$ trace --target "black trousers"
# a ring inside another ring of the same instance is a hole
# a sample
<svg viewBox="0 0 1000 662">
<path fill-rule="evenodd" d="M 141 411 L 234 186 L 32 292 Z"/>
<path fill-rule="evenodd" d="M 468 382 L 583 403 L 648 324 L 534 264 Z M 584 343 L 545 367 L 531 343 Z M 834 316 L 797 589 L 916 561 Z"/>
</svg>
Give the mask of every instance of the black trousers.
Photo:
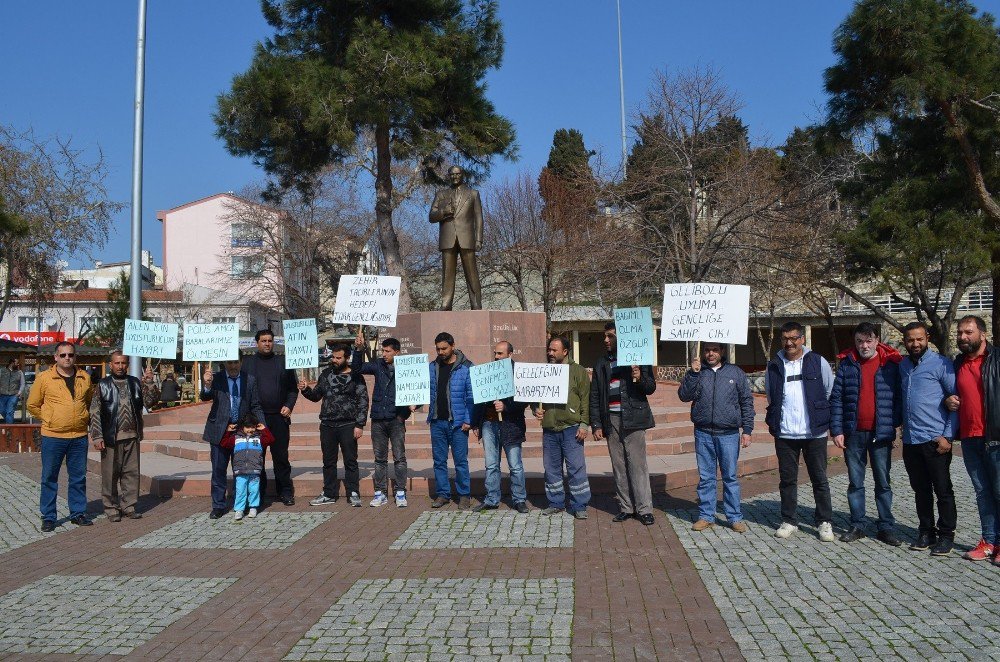
<svg viewBox="0 0 1000 662">
<path fill-rule="evenodd" d="M 294 488 L 291 478 L 291 468 L 288 452 L 290 440 L 290 420 L 279 414 L 265 413 L 265 423 L 274 437 L 274 441 L 270 447 L 274 474 L 275 490 L 275 495 L 279 498 L 294 496 Z M 261 470 L 260 485 L 261 494 L 266 493 L 267 481 L 266 466 Z M 265 449 L 265 461 L 267 449 Z"/>
<path fill-rule="evenodd" d="M 337 480 L 338 450 L 343 453 L 345 472 L 345 496 L 349 496 L 353 492 L 359 492 L 358 442 L 354 437 L 355 425 L 350 424 L 337 427 L 320 426 L 320 434 L 323 468 L 324 495 L 331 498 L 338 497 Z"/>
<path fill-rule="evenodd" d="M 950 467 L 953 455 L 951 451 L 944 454 L 937 453 L 937 445 L 933 441 L 920 444 L 903 444 L 903 460 L 914 496 L 920 532 L 944 535 L 954 535 L 957 524 L 957 509 L 950 474 Z M 937 499 L 938 517 L 936 525 L 934 518 L 934 501 L 935 495 Z"/>
<path fill-rule="evenodd" d="M 782 522 L 798 525 L 797 506 L 799 459 L 801 455 L 806 465 L 809 477 L 812 484 L 815 503 L 815 523 L 832 522 L 833 514 L 831 496 L 826 470 L 827 460 L 827 438 L 823 437 L 812 439 L 793 439 L 775 438 L 775 449 L 778 462 Z"/>
</svg>

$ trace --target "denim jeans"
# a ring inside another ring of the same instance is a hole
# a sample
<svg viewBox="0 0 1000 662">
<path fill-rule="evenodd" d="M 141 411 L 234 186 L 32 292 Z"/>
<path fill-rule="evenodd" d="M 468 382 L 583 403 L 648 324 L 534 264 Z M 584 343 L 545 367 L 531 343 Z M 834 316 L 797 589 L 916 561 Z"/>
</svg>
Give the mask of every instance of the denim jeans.
<svg viewBox="0 0 1000 662">
<path fill-rule="evenodd" d="M 591 494 L 585 461 L 584 443 L 575 438 L 579 426 L 572 426 L 560 431 L 543 428 L 543 459 L 546 494 L 550 507 L 565 508 L 565 492 L 563 468 L 565 462 L 567 478 L 570 495 L 570 503 L 567 509 L 571 512 L 585 510 L 590 500 Z"/>
<path fill-rule="evenodd" d="M 397 417 L 391 419 L 371 421 L 371 435 L 375 465 L 374 480 L 375 490 L 387 494 L 388 481 L 387 476 L 389 447 L 391 446 L 394 463 L 394 478 L 395 490 L 405 492 L 408 468 L 405 453 L 405 423 Z"/>
<path fill-rule="evenodd" d="M 88 440 L 86 435 L 74 438 L 58 438 L 45 436 L 41 436 L 41 457 L 42 461 L 40 507 L 40 513 L 43 520 L 55 522 L 57 518 L 57 498 L 59 473 L 64 459 L 67 467 L 68 489 L 68 500 L 71 517 L 85 514 L 87 510 L 86 483 Z"/>
<path fill-rule="evenodd" d="M 232 456 L 232 451 L 224 448 L 217 444 L 211 444 L 210 448 L 211 474 L 211 497 L 213 510 L 225 510 L 227 501 L 226 494 L 228 483 L 229 467 Z"/>
<path fill-rule="evenodd" d="M 4 423 L 10 424 L 14 424 L 14 412 L 18 399 L 18 395 L 0 395 L 0 415 L 2 415 Z"/>
<path fill-rule="evenodd" d="M 466 497 L 470 495 L 471 490 L 468 460 L 468 432 L 454 426 L 451 421 L 434 419 L 431 423 L 431 435 L 433 462 L 436 492 L 439 497 L 450 498 L 451 493 L 448 469 L 448 452 L 450 447 L 455 469 L 456 492 L 461 497 Z"/>
<path fill-rule="evenodd" d="M 235 478 L 235 488 L 234 511 L 238 513 L 244 511 L 247 507 L 256 508 L 260 506 L 260 489 L 261 483 L 259 475 L 237 475 Z"/>
<path fill-rule="evenodd" d="M 695 429 L 695 447 L 699 478 L 697 486 L 697 494 L 699 501 L 699 519 L 714 523 L 716 514 L 717 496 L 717 470 L 721 475 L 723 483 L 723 502 L 725 515 L 730 524 L 743 520 L 741 509 L 741 488 L 737 476 L 737 466 L 740 450 L 740 432 L 725 434 L 713 434 L 707 431 Z"/>
<path fill-rule="evenodd" d="M 501 500 L 501 491 L 500 452 L 501 448 L 500 421 L 484 421 L 480 429 L 481 440 L 484 448 L 485 464 L 485 481 L 486 495 L 483 503 L 490 505 L 498 505 Z M 510 474 L 510 485 L 512 500 L 515 503 L 526 501 L 525 479 L 522 458 L 522 447 L 520 443 L 507 445 L 503 447 L 506 456 Z"/>
<path fill-rule="evenodd" d="M 982 438 L 962 439 L 961 444 L 963 459 L 975 493 L 978 512 L 980 517 L 982 539 L 991 544 L 1000 542 L 997 536 L 1000 532 L 1000 512 L 997 501 L 1000 493 L 994 489 L 995 476 L 997 469 L 992 461 L 986 445 L 988 442 Z"/>
<path fill-rule="evenodd" d="M 879 531 L 890 531 L 896 523 L 891 512 L 893 497 L 890 480 L 892 441 L 876 441 L 872 431 L 857 431 L 846 437 L 844 454 L 849 477 L 849 485 L 847 494 L 850 511 L 851 527 L 861 528 L 866 518 L 865 485 L 865 475 L 866 465 L 870 457 L 875 489 L 875 502 L 879 517 L 877 525 Z"/>
</svg>

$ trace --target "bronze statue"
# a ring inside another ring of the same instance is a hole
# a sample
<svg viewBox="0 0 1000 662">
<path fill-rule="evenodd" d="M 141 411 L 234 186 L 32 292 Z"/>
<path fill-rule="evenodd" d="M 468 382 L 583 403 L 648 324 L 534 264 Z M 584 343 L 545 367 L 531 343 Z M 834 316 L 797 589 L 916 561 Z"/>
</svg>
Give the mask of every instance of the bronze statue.
<svg viewBox="0 0 1000 662">
<path fill-rule="evenodd" d="M 481 284 L 476 262 L 476 252 L 482 249 L 483 225 L 482 205 L 479 192 L 464 185 L 465 173 L 460 166 L 452 166 L 448 172 L 451 188 L 439 190 L 436 194 L 429 215 L 430 222 L 440 224 L 439 238 L 439 249 L 442 253 L 442 263 L 443 269 L 441 310 L 452 310 L 458 259 L 460 255 L 468 288 L 471 310 L 481 309 Z"/>
</svg>

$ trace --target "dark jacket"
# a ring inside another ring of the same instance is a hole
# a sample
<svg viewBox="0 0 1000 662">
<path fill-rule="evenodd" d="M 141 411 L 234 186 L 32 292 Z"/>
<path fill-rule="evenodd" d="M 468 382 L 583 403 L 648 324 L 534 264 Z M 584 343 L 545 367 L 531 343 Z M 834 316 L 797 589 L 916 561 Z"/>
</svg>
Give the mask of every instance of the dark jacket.
<svg viewBox="0 0 1000 662">
<path fill-rule="evenodd" d="M 830 411 L 829 394 L 832 389 L 833 376 L 829 366 L 821 355 L 806 349 L 803 357 L 802 376 L 805 408 L 809 424 L 811 437 L 816 438 L 826 435 L 829 429 L 831 416 Z M 765 379 L 768 401 L 765 419 L 771 435 L 777 438 L 781 436 L 782 412 L 786 379 L 784 363 L 784 351 L 780 350 L 768 363 L 765 375 Z"/>
<path fill-rule="evenodd" d="M 454 428 L 458 428 L 465 424 L 471 425 L 474 406 L 469 368 L 474 364 L 460 351 L 455 350 L 456 360 L 451 369 L 448 384 L 448 398 L 449 410 Z M 430 399 L 428 419 L 428 424 L 436 418 L 437 404 L 438 360 L 429 363 L 430 382 Z"/>
<path fill-rule="evenodd" d="M 339 373 L 331 366 L 321 371 L 315 387 L 308 387 L 301 392 L 304 397 L 314 402 L 322 401 L 320 416 L 321 426 L 338 427 L 349 425 L 359 428 L 364 428 L 367 418 L 369 400 L 367 387 L 362 376 L 353 372 Z"/>
<path fill-rule="evenodd" d="M 645 430 L 656 426 L 647 397 L 656 391 L 656 383 L 650 366 L 641 366 L 639 382 L 632 382 L 631 366 L 618 366 L 621 370 L 621 409 L 622 427 L 626 430 Z M 601 429 L 605 437 L 610 433 L 609 406 L 609 392 L 612 373 L 611 362 L 607 356 L 602 356 L 594 365 L 589 397 L 590 426 L 594 431 Z"/>
<path fill-rule="evenodd" d="M 982 376 L 984 391 L 984 435 L 989 440 L 1000 440 L 1000 358 L 994 353 L 992 344 L 987 343 L 985 356 L 982 365 Z M 957 378 L 958 371 L 966 359 L 965 355 L 960 353 L 954 360 L 955 373 Z M 962 438 L 961 429 L 956 433 L 958 438 Z"/>
<path fill-rule="evenodd" d="M 525 412 L 530 403 L 522 402 L 517 402 L 511 397 L 502 400 L 504 407 L 502 421 L 499 421 L 500 441 L 504 447 L 523 443 L 526 438 L 526 425 Z M 488 408 L 495 408 L 494 401 L 475 404 L 471 427 L 480 430 L 486 421 L 485 416 Z"/>
<path fill-rule="evenodd" d="M 210 390 L 201 389 L 200 397 L 202 401 L 212 400 L 213 403 L 207 419 L 202 439 L 214 445 L 218 445 L 227 430 L 231 417 L 231 402 L 229 394 L 229 378 L 224 369 L 214 374 L 212 385 Z M 262 423 L 265 419 L 259 400 L 255 378 L 241 370 L 239 375 L 241 396 L 236 420 L 242 419 L 248 412 L 252 411 L 257 420 Z"/>
<path fill-rule="evenodd" d="M 270 358 L 261 359 L 258 353 L 244 358 L 242 364 L 243 370 L 256 378 L 259 393 L 263 395 L 267 393 L 278 393 L 277 402 L 266 402 L 262 398 L 261 405 L 265 412 L 269 414 L 279 414 L 283 405 L 293 410 L 298 396 L 298 381 L 295 371 L 285 368 L 285 356 L 275 355 Z M 278 369 L 266 373 L 271 383 L 265 384 L 262 380 L 265 374 L 259 367 L 266 361 L 273 361 L 278 363 Z"/>
<path fill-rule="evenodd" d="M 880 441 L 893 441 L 896 437 L 896 429 L 902 422 L 902 401 L 900 393 L 899 365 L 903 357 L 892 347 L 879 343 L 877 347 L 877 358 L 880 364 L 875 376 L 875 438 Z M 855 349 L 851 348 L 837 356 L 840 360 L 830 398 L 831 414 L 830 430 L 832 435 L 850 435 L 856 432 L 858 408 L 861 386 L 861 369 L 860 358 Z"/>
<path fill-rule="evenodd" d="M 397 417 L 405 421 L 411 414 L 409 407 L 395 407 L 395 372 L 383 358 L 368 362 L 363 361 L 363 355 L 361 351 L 355 350 L 352 354 L 352 372 L 363 375 L 374 375 L 374 386 L 371 398 L 370 418 L 374 420 L 390 420 Z"/>
<path fill-rule="evenodd" d="M 704 431 L 719 434 L 729 434 L 737 432 L 741 429 L 744 434 L 752 434 L 755 414 L 753 397 L 745 372 L 734 364 L 723 362 L 717 371 L 705 366 L 697 373 L 689 369 L 683 378 L 678 390 L 679 399 L 683 402 L 691 402 L 691 419 L 695 427 Z"/>
<path fill-rule="evenodd" d="M 160 391 L 160 401 L 165 403 L 174 402 L 180 399 L 180 395 L 181 391 L 180 386 L 175 379 L 164 379 L 161 384 Z"/>
<path fill-rule="evenodd" d="M 101 440 L 108 446 L 113 445 L 117 439 L 118 430 L 117 426 L 120 402 L 119 389 L 114 383 L 112 375 L 108 375 L 100 380 L 95 388 L 91 408 L 90 435 L 92 441 Z M 143 407 L 149 408 L 158 401 L 159 393 L 154 384 L 143 382 L 132 376 L 126 376 L 133 411 L 136 423 L 136 438 L 141 440 L 143 431 Z"/>
</svg>

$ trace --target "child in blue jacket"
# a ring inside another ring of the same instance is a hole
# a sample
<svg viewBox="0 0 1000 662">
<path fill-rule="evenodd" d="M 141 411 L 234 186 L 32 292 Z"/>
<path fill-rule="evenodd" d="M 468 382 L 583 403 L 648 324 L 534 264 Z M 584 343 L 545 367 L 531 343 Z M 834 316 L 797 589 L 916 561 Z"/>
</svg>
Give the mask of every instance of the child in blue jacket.
<svg viewBox="0 0 1000 662">
<path fill-rule="evenodd" d="M 264 459 L 264 449 L 272 444 L 274 440 L 272 433 L 249 411 L 240 422 L 229 426 L 227 432 L 220 443 L 220 447 L 232 452 L 232 464 L 235 480 L 234 520 L 238 523 L 242 521 L 246 507 L 250 505 L 249 518 L 256 517 L 260 501 L 260 475 L 263 469 Z"/>
</svg>

